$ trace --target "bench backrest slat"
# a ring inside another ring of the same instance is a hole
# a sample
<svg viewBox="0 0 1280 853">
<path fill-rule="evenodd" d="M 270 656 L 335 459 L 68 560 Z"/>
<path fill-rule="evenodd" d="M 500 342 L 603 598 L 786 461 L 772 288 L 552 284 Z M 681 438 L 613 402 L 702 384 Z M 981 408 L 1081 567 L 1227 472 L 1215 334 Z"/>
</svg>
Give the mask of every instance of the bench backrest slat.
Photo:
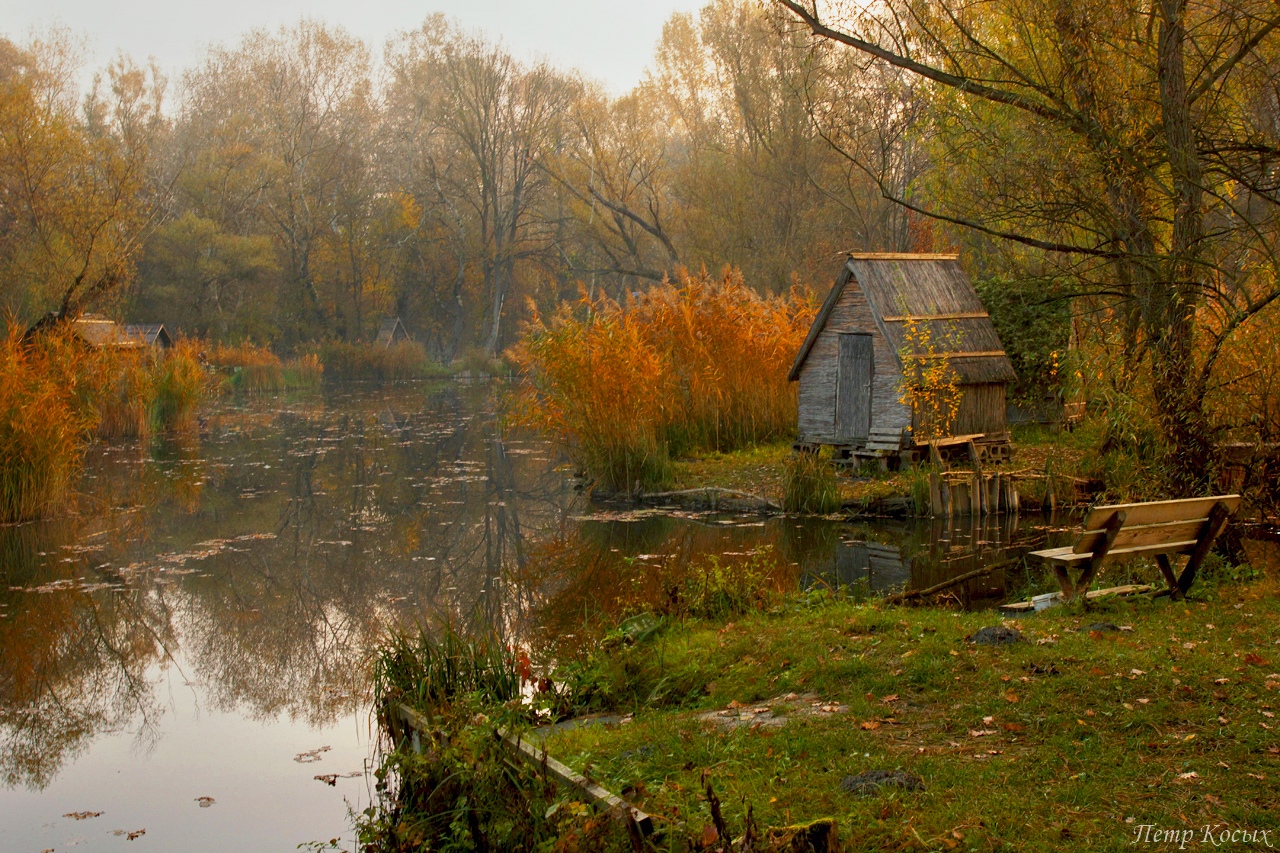
<svg viewBox="0 0 1280 853">
<path fill-rule="evenodd" d="M 1103 506 L 1091 509 L 1084 522 L 1084 529 L 1073 546 L 1073 552 L 1079 554 L 1092 552 L 1105 535 L 1103 528 L 1116 511 L 1125 511 L 1126 519 L 1111 548 L 1116 549 L 1196 539 L 1213 505 L 1222 501 L 1233 514 L 1240 502 L 1239 494 L 1156 502 Z"/>
</svg>

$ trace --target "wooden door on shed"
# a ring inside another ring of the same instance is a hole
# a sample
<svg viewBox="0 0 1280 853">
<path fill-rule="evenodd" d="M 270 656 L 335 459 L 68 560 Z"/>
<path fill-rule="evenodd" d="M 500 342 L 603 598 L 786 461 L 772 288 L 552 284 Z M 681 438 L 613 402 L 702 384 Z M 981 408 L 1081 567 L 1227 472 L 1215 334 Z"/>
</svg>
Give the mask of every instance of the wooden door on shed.
<svg viewBox="0 0 1280 853">
<path fill-rule="evenodd" d="M 867 334 L 839 333 L 836 408 L 836 437 L 838 441 L 866 440 L 869 436 L 871 421 L 872 387 L 874 360 L 872 335 Z"/>
</svg>

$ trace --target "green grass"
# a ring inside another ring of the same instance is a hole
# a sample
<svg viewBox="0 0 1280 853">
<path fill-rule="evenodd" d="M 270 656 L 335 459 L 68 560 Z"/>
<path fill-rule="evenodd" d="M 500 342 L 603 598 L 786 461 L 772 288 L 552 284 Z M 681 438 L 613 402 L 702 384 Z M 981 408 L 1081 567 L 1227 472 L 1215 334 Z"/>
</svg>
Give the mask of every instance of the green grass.
<svg viewBox="0 0 1280 853">
<path fill-rule="evenodd" d="M 1280 775 L 1280 720 L 1266 715 L 1280 712 L 1280 607 L 1273 582 L 1200 588 L 1204 601 L 1113 603 L 1088 613 L 1063 608 L 1029 617 L 1019 625 L 1030 641 L 1006 647 L 974 647 L 964 638 L 996 620 L 992 614 L 899 609 L 841 603 L 739 617 L 732 624 L 690 623 L 620 652 L 607 693 L 635 719 L 626 726 L 581 728 L 553 737 L 549 751 L 614 791 L 627 790 L 664 824 L 695 838 L 710 819 L 702 792 L 704 772 L 712 777 L 731 828 L 739 833 L 748 804 L 762 825 L 782 825 L 834 816 L 849 849 L 1120 850 L 1129 847 L 1140 824 L 1181 829 L 1219 823 L 1280 834 L 1273 792 Z M 697 718 L 700 711 L 759 703 L 789 693 L 817 693 L 824 701 L 848 704 L 848 713 L 796 719 L 779 729 L 726 731 Z M 869 769 L 905 769 L 924 778 L 927 791 L 857 798 L 838 789 L 842 777 Z M 664 679 L 682 686 L 663 707 L 646 700 Z M 1129 632 L 1090 633 L 1076 630 L 1098 620 L 1133 627 Z"/>
</svg>

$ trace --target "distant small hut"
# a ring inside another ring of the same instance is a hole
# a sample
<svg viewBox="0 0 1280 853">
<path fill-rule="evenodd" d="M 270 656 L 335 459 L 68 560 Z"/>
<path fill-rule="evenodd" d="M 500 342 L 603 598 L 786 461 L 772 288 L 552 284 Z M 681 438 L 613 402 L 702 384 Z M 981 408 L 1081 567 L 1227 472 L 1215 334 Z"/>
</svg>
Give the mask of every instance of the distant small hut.
<svg viewBox="0 0 1280 853">
<path fill-rule="evenodd" d="M 411 340 L 404 326 L 398 317 L 383 320 L 374 345 L 384 349 L 389 349 L 394 346 Z"/>
<path fill-rule="evenodd" d="M 172 338 L 162 324 L 128 324 L 123 327 L 124 334 L 142 342 L 146 346 L 156 347 L 166 350 L 172 347 L 173 343 Z"/>
<path fill-rule="evenodd" d="M 99 315 L 85 314 L 74 320 L 71 324 L 72 334 L 89 347 L 97 349 L 140 349 L 145 345 L 140 338 L 128 333 L 125 328 L 113 321 Z"/>
<path fill-rule="evenodd" d="M 845 455 L 886 455 L 918 445 L 911 435 L 921 433 L 922 413 L 902 401 L 903 357 L 911 358 L 909 328 L 930 334 L 933 350 L 928 357 L 946 358 L 954 374 L 960 404 L 951 432 L 957 443 L 1007 446 L 1006 387 L 1016 376 L 985 310 L 955 255 L 921 254 L 850 254 L 815 320 L 791 368 L 789 380 L 799 382 L 799 418 L 797 447 L 834 446 Z"/>
</svg>

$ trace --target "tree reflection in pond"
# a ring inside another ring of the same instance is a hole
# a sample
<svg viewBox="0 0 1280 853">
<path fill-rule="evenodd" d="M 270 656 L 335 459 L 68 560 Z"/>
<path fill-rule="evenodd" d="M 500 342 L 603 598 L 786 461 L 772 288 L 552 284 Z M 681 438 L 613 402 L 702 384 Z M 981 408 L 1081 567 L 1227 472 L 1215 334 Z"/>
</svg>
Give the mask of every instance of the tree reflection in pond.
<svg viewBox="0 0 1280 853">
<path fill-rule="evenodd" d="M 248 726 L 287 723 L 317 731 L 345 720 L 367 721 L 370 656 L 388 629 L 452 624 L 463 630 L 495 630 L 514 642 L 551 643 L 613 620 L 663 594 L 664 575 L 708 554 L 730 566 L 767 546 L 777 587 L 840 582 L 870 570 L 849 557 L 863 540 L 888 539 L 904 554 L 912 576 L 958 553 L 925 527 L 858 527 L 820 520 L 593 514 L 550 446 L 529 436 L 503 435 L 495 415 L 500 387 L 443 383 L 339 388 L 303 396 L 221 401 L 203 416 L 198 431 L 139 445 L 97 449 L 88 461 L 78 517 L 0 530 L 0 768 L 6 788 L 44 789 L 62 774 L 88 773 L 95 765 L 94 743 L 127 731 L 144 754 L 175 726 L 174 687 L 195 697 L 195 709 Z M 230 758 L 249 775 L 277 758 L 237 751 Z M 198 756 L 239 747 L 199 743 L 181 754 Z M 977 530 L 972 542 L 1009 541 L 1005 533 Z M 236 824 L 229 803 L 219 798 L 220 815 Z M 42 837 L 37 823 L 23 839 Z"/>
</svg>

